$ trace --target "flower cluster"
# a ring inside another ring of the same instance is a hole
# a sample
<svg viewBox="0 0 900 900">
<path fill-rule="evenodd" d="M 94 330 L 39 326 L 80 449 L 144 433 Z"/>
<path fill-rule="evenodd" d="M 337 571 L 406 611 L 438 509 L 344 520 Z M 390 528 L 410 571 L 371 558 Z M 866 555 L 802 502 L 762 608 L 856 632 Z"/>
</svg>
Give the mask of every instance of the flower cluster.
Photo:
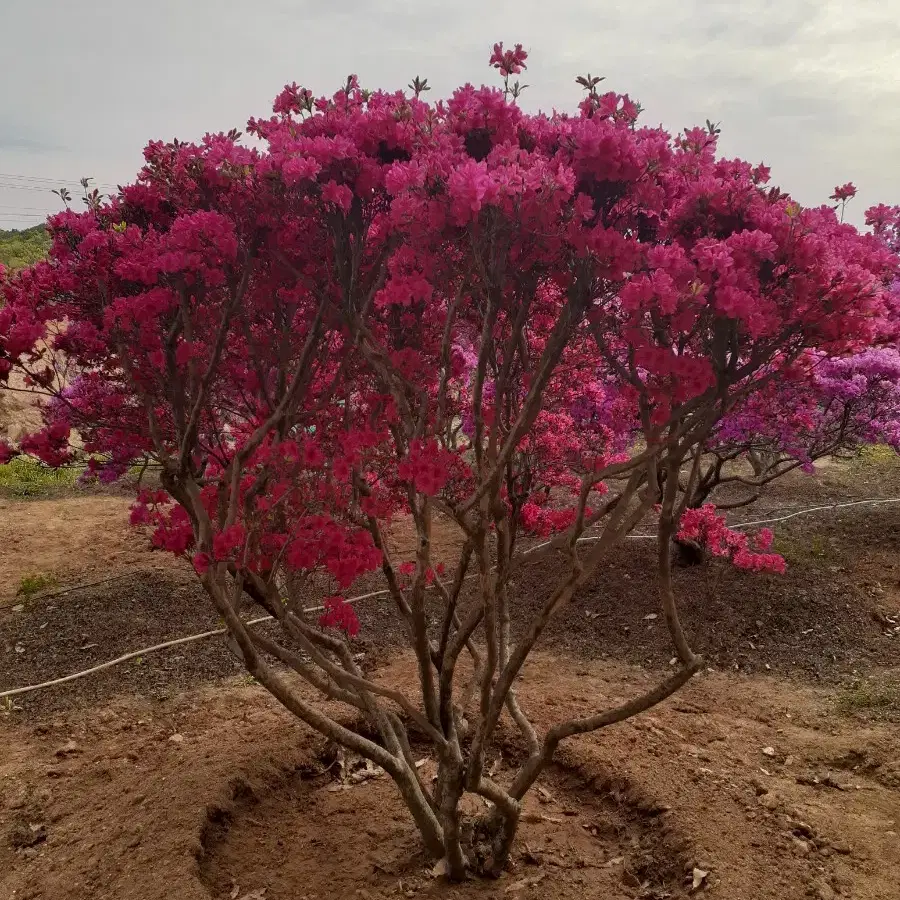
<svg viewBox="0 0 900 900">
<path fill-rule="evenodd" d="M 491 66 L 499 70 L 502 75 L 520 74 L 526 67 L 525 62 L 528 56 L 521 44 L 516 44 L 513 50 L 503 50 L 503 42 L 494 44 L 489 62 Z"/>
<path fill-rule="evenodd" d="M 324 598 L 323 603 L 325 610 L 319 618 L 319 622 L 322 627 L 336 629 L 343 631 L 351 638 L 358 634 L 360 627 L 360 623 L 353 606 L 340 596 L 333 596 Z"/>
<path fill-rule="evenodd" d="M 781 573 L 785 572 L 785 561 L 779 554 L 769 552 L 774 537 L 770 529 L 762 529 L 752 537 L 727 527 L 724 515 L 718 514 L 714 505 L 706 504 L 701 507 L 686 510 L 682 516 L 677 539 L 684 541 L 694 541 L 709 550 L 713 555 L 727 559 L 738 568 L 758 572 Z"/>
</svg>

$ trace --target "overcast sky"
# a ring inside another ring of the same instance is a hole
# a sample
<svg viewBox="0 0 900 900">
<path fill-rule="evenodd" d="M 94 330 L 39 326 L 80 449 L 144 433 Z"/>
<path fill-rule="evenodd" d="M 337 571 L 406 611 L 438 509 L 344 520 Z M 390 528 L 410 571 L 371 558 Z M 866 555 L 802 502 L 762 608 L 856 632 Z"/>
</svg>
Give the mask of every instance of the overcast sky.
<svg viewBox="0 0 900 900">
<path fill-rule="evenodd" d="M 586 72 L 605 75 L 610 89 L 629 93 L 645 107 L 643 121 L 676 131 L 709 118 L 722 124 L 721 152 L 771 165 L 773 180 L 805 204 L 822 203 L 837 183 L 853 180 L 861 190 L 849 217 L 860 224 L 864 208 L 877 202 L 900 203 L 900 0 L 577 0 L 497 2 L 469 0 L 329 0 L 1 0 L 0 13 L 0 228 L 29 226 L 60 206 L 44 179 L 74 180 L 90 174 L 103 186 L 131 180 L 141 162 L 141 150 L 149 139 L 196 139 L 206 132 L 244 126 L 249 115 L 266 116 L 283 83 L 295 80 L 318 93 L 332 92 L 347 73 L 356 72 L 364 87 L 398 88 L 418 74 L 428 78 L 437 96 L 466 81 L 498 83 L 485 64 L 493 41 L 522 42 L 530 53 L 524 107 L 573 109 L 580 98 L 573 76 Z"/>
</svg>

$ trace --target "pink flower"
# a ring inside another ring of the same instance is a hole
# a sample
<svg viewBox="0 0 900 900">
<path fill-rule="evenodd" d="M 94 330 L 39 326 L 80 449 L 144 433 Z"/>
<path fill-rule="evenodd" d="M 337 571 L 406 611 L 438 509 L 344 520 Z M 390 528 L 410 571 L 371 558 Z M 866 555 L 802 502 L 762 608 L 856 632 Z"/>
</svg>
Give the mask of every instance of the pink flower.
<svg viewBox="0 0 900 900">
<path fill-rule="evenodd" d="M 851 183 L 849 182 L 843 185 L 835 187 L 834 191 L 830 198 L 831 199 L 838 202 L 844 202 L 855 197 L 857 193 L 857 188 Z"/>
<path fill-rule="evenodd" d="M 301 181 L 314 179 L 321 169 L 321 164 L 309 156 L 293 156 L 285 161 L 282 165 L 281 169 L 282 177 L 287 185 L 295 185 Z"/>
<path fill-rule="evenodd" d="M 328 181 L 322 188 L 322 198 L 326 201 L 334 204 L 345 213 L 348 213 L 351 207 L 353 198 L 353 193 L 350 188 L 345 185 L 340 185 L 333 181 Z"/>
<path fill-rule="evenodd" d="M 506 77 L 512 74 L 519 74 L 527 68 L 525 61 L 529 54 L 523 50 L 522 44 L 516 44 L 513 50 L 504 51 L 502 42 L 494 44 L 490 58 L 489 64 L 500 71 Z"/>
<path fill-rule="evenodd" d="M 489 173 L 486 164 L 470 159 L 456 168 L 450 177 L 449 188 L 452 210 L 457 224 L 463 225 L 474 219 L 485 203 L 489 203 L 497 196 L 498 186 Z"/>
</svg>

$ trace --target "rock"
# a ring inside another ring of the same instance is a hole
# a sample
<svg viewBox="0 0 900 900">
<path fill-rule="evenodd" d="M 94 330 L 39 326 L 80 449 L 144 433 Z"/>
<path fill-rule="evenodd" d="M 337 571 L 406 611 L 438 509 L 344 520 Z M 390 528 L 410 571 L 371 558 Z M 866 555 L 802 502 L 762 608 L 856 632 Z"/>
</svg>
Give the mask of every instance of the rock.
<svg viewBox="0 0 900 900">
<path fill-rule="evenodd" d="M 809 844 L 804 840 L 795 836 L 792 841 L 795 848 L 802 856 L 806 856 L 809 854 L 810 850 Z"/>
<path fill-rule="evenodd" d="M 70 740 L 55 751 L 55 755 L 60 758 L 79 753 L 82 751 L 74 740 Z"/>
<path fill-rule="evenodd" d="M 47 833 L 46 826 L 42 823 L 27 824 L 21 823 L 11 830 L 9 837 L 9 842 L 12 847 L 18 849 L 32 848 L 43 842 L 47 839 Z"/>
<path fill-rule="evenodd" d="M 169 737 L 168 741 L 177 744 L 183 743 L 185 739 L 183 735 L 179 733 L 175 733 Z"/>
<path fill-rule="evenodd" d="M 759 797 L 769 793 L 769 788 L 763 783 L 758 779 L 753 778 L 751 782 L 757 797 Z"/>
<path fill-rule="evenodd" d="M 776 752 L 774 747 L 769 746 L 762 748 L 761 752 L 766 756 L 772 758 L 776 757 Z"/>
<path fill-rule="evenodd" d="M 26 788 L 22 787 L 13 795 L 8 803 L 8 808 L 11 810 L 21 810 L 26 806 L 28 799 L 28 792 Z"/>
</svg>

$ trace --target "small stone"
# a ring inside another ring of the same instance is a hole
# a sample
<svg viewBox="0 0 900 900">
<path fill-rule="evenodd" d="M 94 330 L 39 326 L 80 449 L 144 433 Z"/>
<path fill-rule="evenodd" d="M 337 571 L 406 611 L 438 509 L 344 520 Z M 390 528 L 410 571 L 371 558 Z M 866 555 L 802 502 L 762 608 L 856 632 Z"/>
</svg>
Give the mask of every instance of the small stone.
<svg viewBox="0 0 900 900">
<path fill-rule="evenodd" d="M 179 744 L 183 743 L 185 739 L 183 735 L 179 733 L 174 733 L 176 734 L 171 735 L 168 740 L 173 743 Z"/>
<path fill-rule="evenodd" d="M 55 755 L 60 758 L 81 752 L 77 744 L 74 740 L 69 740 L 68 742 L 57 749 Z"/>
<path fill-rule="evenodd" d="M 774 747 L 768 746 L 763 748 L 761 752 L 766 756 L 772 758 L 776 756 L 776 752 Z"/>
<path fill-rule="evenodd" d="M 809 854 L 810 849 L 808 843 L 800 838 L 794 837 L 792 840 L 795 848 L 801 855 L 805 856 Z"/>
</svg>

